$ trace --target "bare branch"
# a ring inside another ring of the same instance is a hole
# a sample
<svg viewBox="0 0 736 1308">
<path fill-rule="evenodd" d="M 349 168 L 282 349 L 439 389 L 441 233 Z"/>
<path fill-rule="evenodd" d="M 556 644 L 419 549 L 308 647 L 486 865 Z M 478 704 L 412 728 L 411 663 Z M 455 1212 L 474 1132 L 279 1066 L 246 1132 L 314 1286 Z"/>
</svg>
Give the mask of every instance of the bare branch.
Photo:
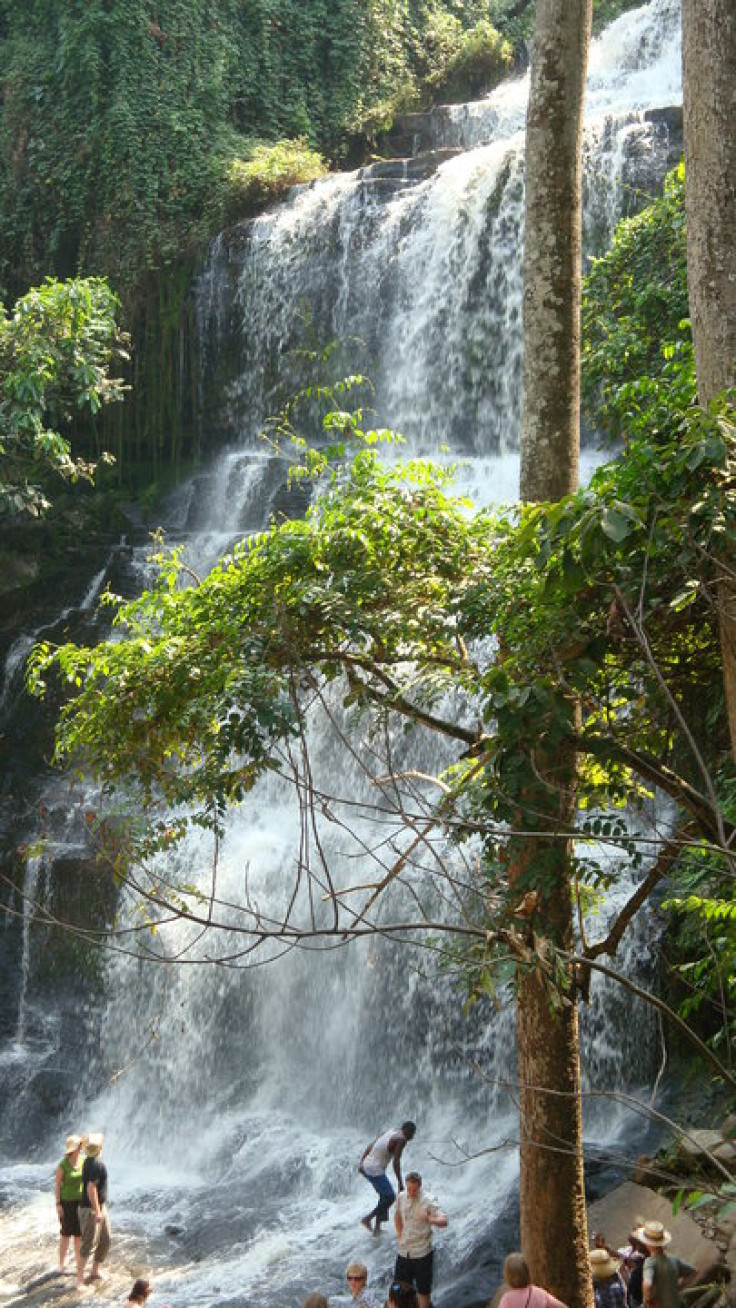
<svg viewBox="0 0 736 1308">
<path fill-rule="evenodd" d="M 645 1002 L 662 1013 L 699 1052 L 703 1058 L 726 1083 L 736 1090 L 736 1079 L 728 1068 L 724 1066 L 713 1052 L 687 1024 L 662 1000 L 650 992 L 644 990 L 628 978 L 596 960 L 588 959 L 583 955 L 569 954 L 566 960 L 571 964 L 587 965 L 594 970 L 614 980 L 625 989 L 636 995 Z"/>
<path fill-rule="evenodd" d="M 648 899 L 656 885 L 667 876 L 682 851 L 682 840 L 690 834 L 692 828 L 682 828 L 676 836 L 666 842 L 655 862 L 617 916 L 606 937 L 595 944 L 586 946 L 582 953 L 589 959 L 593 959 L 603 954 L 615 955 L 619 944 L 631 920 Z"/>
</svg>

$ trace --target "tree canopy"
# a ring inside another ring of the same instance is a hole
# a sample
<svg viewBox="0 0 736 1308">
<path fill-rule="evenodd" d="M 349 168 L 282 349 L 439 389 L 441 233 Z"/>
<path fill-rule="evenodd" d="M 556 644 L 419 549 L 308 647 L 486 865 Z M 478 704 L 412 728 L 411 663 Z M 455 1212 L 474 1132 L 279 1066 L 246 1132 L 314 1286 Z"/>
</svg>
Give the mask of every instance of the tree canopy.
<svg viewBox="0 0 736 1308">
<path fill-rule="evenodd" d="M 578 876 L 580 887 L 601 885 L 612 874 L 593 859 L 585 842 L 614 843 L 631 866 L 650 866 L 649 888 L 671 868 L 672 852 L 654 865 L 623 822 L 622 805 L 648 801 L 654 788 L 672 797 L 679 811 L 676 844 L 689 858 L 727 861 L 735 814 L 724 806 L 713 770 L 728 766 L 719 748 L 720 671 L 709 576 L 714 545 L 734 524 L 734 507 L 727 494 L 734 458 L 733 429 L 725 419 L 706 419 L 693 412 L 668 444 L 636 443 L 622 460 L 598 471 L 589 487 L 557 504 L 475 514 L 449 491 L 437 469 L 420 463 L 385 469 L 369 447 L 335 470 L 321 464 L 326 484 L 303 521 L 285 522 L 245 541 L 206 578 L 188 586 L 175 552 L 161 555 L 161 578 L 151 591 L 116 612 L 117 637 L 92 649 L 70 646 L 38 653 L 32 677 L 37 688 L 56 664 L 73 695 L 62 712 L 58 757 L 80 760 L 110 787 L 125 781 L 153 819 L 144 852 L 176 841 L 191 822 L 218 828 L 226 806 L 241 799 L 264 770 L 284 768 L 280 745 L 301 733 L 305 701 L 339 678 L 355 718 L 394 716 L 453 741 L 454 761 L 439 777 L 435 821 L 458 839 L 474 834 L 483 838 L 482 884 L 498 909 L 512 910 L 503 850 L 528 799 L 528 772 L 540 734 L 562 744 L 572 727 L 558 710 L 560 685 L 582 696 L 584 718 L 573 741 L 581 759 Z M 544 869 L 535 865 L 526 890 L 544 888 Z M 697 720 L 700 703 L 709 704 L 706 723 Z"/>
</svg>

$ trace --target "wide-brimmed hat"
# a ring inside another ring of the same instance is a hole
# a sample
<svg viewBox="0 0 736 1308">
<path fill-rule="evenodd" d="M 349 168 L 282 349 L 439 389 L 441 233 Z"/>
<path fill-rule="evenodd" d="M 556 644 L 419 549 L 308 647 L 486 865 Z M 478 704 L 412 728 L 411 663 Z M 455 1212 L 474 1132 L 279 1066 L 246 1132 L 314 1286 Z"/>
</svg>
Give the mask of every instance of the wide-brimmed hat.
<svg viewBox="0 0 736 1308">
<path fill-rule="evenodd" d="M 611 1255 L 605 1248 L 596 1248 L 589 1252 L 589 1262 L 592 1275 L 594 1279 L 604 1279 L 609 1277 L 619 1270 L 619 1260 Z"/>
<path fill-rule="evenodd" d="M 76 1134 L 71 1134 L 66 1138 L 65 1145 L 65 1154 L 69 1154 L 75 1152 L 80 1146 L 82 1142 L 81 1137 Z"/>
<path fill-rule="evenodd" d="M 671 1241 L 671 1236 L 670 1232 L 666 1230 L 661 1222 L 652 1220 L 650 1221 L 645 1221 L 642 1226 L 636 1229 L 633 1233 L 634 1237 L 646 1246 L 653 1246 L 663 1247 Z"/>
<path fill-rule="evenodd" d="M 87 1137 L 85 1146 L 86 1152 L 89 1156 L 96 1156 L 101 1152 L 104 1142 L 104 1134 L 100 1133 L 90 1133 Z"/>
</svg>

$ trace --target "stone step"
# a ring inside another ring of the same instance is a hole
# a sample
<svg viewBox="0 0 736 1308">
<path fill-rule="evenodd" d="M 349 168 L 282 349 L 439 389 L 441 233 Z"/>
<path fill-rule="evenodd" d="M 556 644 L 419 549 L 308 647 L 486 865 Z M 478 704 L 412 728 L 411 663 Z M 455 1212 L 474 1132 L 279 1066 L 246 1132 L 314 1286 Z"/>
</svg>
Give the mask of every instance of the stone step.
<svg viewBox="0 0 736 1308">
<path fill-rule="evenodd" d="M 421 181 L 430 176 L 445 162 L 463 152 L 460 147 L 446 147 L 439 149 L 427 151 L 410 157 L 382 160 L 377 161 L 362 168 L 359 174 L 361 181 L 392 181 L 404 183 Z"/>
</svg>

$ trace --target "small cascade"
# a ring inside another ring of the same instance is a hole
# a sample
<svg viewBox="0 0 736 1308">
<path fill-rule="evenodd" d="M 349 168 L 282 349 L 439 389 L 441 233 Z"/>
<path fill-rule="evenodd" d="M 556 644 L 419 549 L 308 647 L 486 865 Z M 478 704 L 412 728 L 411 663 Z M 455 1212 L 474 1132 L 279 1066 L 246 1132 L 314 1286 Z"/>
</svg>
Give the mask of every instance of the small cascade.
<svg viewBox="0 0 736 1308">
<path fill-rule="evenodd" d="M 31 923 L 36 910 L 36 905 L 43 859 L 39 856 L 34 856 L 27 859 L 23 906 L 22 948 L 16 1041 L 19 1046 L 25 1045 L 28 1032 L 28 991 L 31 960 Z"/>
<path fill-rule="evenodd" d="M 6 654 L 0 686 L 0 715 L 4 712 L 10 704 L 13 695 L 17 688 L 19 681 L 23 677 L 27 660 L 37 638 L 36 633 L 32 634 L 23 633 L 12 642 Z"/>
</svg>

